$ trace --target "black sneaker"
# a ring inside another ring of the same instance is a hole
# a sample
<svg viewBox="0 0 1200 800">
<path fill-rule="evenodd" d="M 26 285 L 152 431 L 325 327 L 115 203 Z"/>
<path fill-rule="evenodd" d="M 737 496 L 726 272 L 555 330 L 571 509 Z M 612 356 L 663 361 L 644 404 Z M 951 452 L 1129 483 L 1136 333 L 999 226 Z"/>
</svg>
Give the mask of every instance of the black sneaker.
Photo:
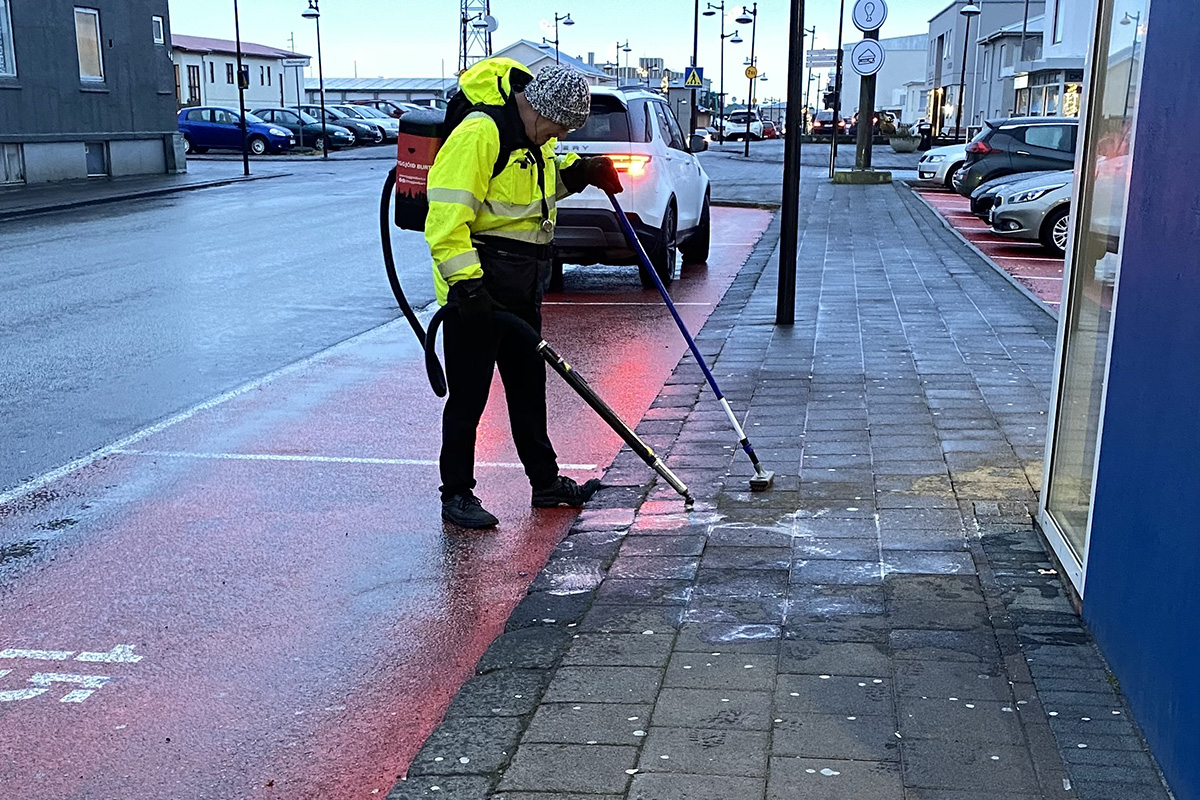
<svg viewBox="0 0 1200 800">
<path fill-rule="evenodd" d="M 585 504 L 596 492 L 601 486 L 601 482 L 596 479 L 589 480 L 582 485 L 567 477 L 559 476 L 554 482 L 545 488 L 532 490 L 532 506 L 536 508 L 552 508 L 560 506 L 579 507 Z"/>
<path fill-rule="evenodd" d="M 442 503 L 442 519 L 466 529 L 485 529 L 495 527 L 499 521 L 496 517 L 484 509 L 480 500 L 470 492 L 463 494 L 459 494 Z"/>
</svg>

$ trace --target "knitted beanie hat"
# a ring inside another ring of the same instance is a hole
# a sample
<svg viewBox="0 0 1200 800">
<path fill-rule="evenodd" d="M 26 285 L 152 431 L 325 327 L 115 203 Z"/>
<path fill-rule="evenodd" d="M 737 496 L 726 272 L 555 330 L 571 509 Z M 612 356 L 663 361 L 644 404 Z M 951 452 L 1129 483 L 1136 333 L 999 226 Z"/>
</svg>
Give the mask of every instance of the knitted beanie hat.
<svg viewBox="0 0 1200 800">
<path fill-rule="evenodd" d="M 584 125 L 590 112 L 590 88 L 584 76 L 572 68 L 556 65 L 541 70 L 528 85 L 525 90 L 526 98 L 534 110 L 547 119 L 570 130 L 578 129 Z"/>
</svg>

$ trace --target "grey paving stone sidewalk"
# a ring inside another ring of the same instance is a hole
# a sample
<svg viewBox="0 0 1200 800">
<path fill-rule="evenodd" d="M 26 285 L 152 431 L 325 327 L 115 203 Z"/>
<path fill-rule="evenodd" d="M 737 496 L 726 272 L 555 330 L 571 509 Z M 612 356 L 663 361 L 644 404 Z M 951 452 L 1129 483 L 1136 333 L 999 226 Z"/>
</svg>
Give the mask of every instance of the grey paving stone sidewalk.
<svg viewBox="0 0 1200 800">
<path fill-rule="evenodd" d="M 697 339 L 763 458 L 778 476 L 772 493 L 748 493 L 749 466 L 738 452 L 693 360 L 685 358 L 639 427 L 701 499 L 692 514 L 626 450 L 613 461 L 600 494 L 563 541 L 391 798 L 496 798 L 504 800 L 1028 800 L 1054 798 L 1141 800 L 1168 797 L 1137 728 L 1033 529 L 1055 332 L 1051 320 L 948 234 L 903 187 L 837 187 L 806 180 L 796 324 L 774 327 L 775 262 L 762 247 L 737 279 Z"/>
</svg>

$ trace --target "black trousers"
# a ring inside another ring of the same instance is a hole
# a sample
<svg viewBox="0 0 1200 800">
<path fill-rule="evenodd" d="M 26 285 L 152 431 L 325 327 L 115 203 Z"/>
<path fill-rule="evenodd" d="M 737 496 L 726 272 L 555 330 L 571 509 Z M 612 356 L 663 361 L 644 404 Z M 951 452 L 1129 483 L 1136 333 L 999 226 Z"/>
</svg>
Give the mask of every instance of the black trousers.
<svg viewBox="0 0 1200 800">
<path fill-rule="evenodd" d="M 507 333 L 495 321 L 465 320 L 452 311 L 443 319 L 444 347 L 448 397 L 443 413 L 440 464 L 442 500 L 475 489 L 475 448 L 478 425 L 487 403 L 494 371 L 498 367 L 504 388 L 513 439 L 531 486 L 538 489 L 552 483 L 558 474 L 557 458 L 547 432 L 546 363 L 527 343 Z M 551 269 L 548 248 L 535 248 L 514 243 L 476 241 L 486 287 L 497 303 L 524 320 L 540 333 L 543 285 Z"/>
</svg>

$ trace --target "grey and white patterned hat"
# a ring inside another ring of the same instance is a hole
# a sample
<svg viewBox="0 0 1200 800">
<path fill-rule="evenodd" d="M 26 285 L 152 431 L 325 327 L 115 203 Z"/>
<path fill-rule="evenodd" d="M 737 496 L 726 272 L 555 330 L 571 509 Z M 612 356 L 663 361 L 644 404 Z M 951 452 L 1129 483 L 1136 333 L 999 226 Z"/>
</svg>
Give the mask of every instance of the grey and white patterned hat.
<svg viewBox="0 0 1200 800">
<path fill-rule="evenodd" d="M 583 74 L 571 68 L 557 65 L 542 69 L 528 85 L 525 90 L 526 98 L 534 110 L 547 119 L 570 130 L 578 129 L 584 125 L 590 112 L 590 89 Z"/>
</svg>

